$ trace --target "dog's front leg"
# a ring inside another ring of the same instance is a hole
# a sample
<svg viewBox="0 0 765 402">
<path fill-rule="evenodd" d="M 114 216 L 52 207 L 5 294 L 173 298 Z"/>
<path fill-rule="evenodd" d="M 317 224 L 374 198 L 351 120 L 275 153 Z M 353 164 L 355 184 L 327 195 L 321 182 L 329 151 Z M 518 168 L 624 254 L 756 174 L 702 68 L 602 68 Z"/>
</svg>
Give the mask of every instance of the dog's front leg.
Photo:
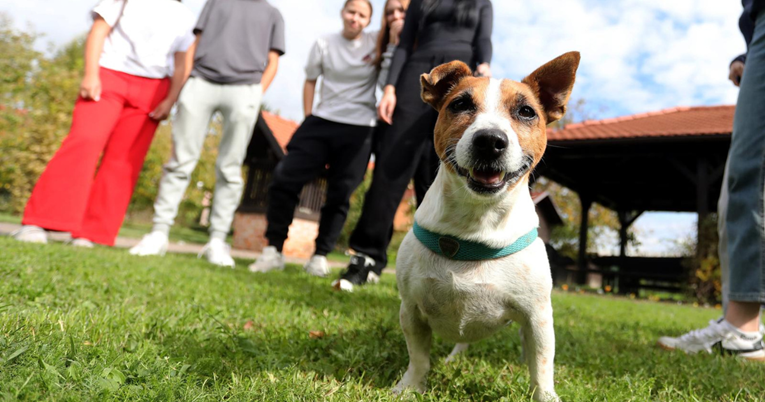
<svg viewBox="0 0 765 402">
<path fill-rule="evenodd" d="M 420 318 L 419 313 L 416 306 L 409 306 L 404 302 L 402 302 L 400 312 L 400 323 L 406 340 L 409 357 L 409 363 L 408 368 L 400 382 L 394 387 L 393 392 L 397 394 L 408 388 L 411 388 L 419 392 L 424 392 L 426 389 L 426 377 L 430 367 L 430 352 L 432 337 L 432 331 L 429 325 Z"/>
<path fill-rule="evenodd" d="M 531 381 L 530 385 L 536 401 L 551 402 L 560 400 L 554 390 L 554 372 L 555 338 L 554 334 L 552 308 L 548 297 L 543 307 L 536 311 L 532 311 L 522 329 L 523 335 L 524 351 L 530 374 Z"/>
</svg>

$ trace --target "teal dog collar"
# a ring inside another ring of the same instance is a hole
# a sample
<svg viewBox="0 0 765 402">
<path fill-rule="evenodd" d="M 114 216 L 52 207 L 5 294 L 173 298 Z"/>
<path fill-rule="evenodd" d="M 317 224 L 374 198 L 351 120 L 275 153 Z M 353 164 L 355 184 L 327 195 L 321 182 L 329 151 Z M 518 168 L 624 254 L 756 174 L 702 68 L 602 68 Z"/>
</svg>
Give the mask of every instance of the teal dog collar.
<svg viewBox="0 0 765 402">
<path fill-rule="evenodd" d="M 538 238 L 538 228 L 534 229 L 511 244 L 503 248 L 493 248 L 481 243 L 459 239 L 455 237 L 447 235 L 442 235 L 423 228 L 415 221 L 413 227 L 413 231 L 418 240 L 426 247 L 435 253 L 453 260 L 464 261 L 475 261 L 495 259 L 514 254 L 523 250 L 533 243 Z"/>
</svg>

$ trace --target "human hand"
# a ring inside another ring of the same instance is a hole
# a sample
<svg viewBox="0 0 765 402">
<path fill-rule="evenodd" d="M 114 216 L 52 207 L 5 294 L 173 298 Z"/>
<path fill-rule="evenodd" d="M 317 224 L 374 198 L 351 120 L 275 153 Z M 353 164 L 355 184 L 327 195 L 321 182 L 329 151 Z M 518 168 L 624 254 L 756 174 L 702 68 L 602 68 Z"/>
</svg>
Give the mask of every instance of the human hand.
<svg viewBox="0 0 765 402">
<path fill-rule="evenodd" d="M 403 29 L 404 25 L 404 19 L 400 19 L 391 23 L 390 28 L 390 43 L 394 45 L 398 45 L 399 43 L 400 35 Z"/>
<path fill-rule="evenodd" d="M 392 124 L 393 113 L 396 107 L 397 99 L 395 92 L 390 91 L 386 91 L 383 97 L 378 106 L 378 117 L 389 125 Z"/>
<path fill-rule="evenodd" d="M 491 69 L 489 63 L 483 63 L 479 65 L 478 64 L 475 74 L 478 77 L 486 77 L 490 78 L 492 76 Z"/>
<path fill-rule="evenodd" d="M 167 119 L 174 104 L 174 101 L 167 99 L 162 100 L 150 114 L 149 112 L 149 117 L 157 121 L 161 121 Z"/>
<path fill-rule="evenodd" d="M 729 78 L 736 87 L 740 86 L 740 81 L 744 71 L 745 65 L 742 61 L 734 61 L 730 66 Z"/>
<path fill-rule="evenodd" d="M 99 77 L 96 73 L 95 75 L 86 75 L 81 82 L 79 94 L 82 98 L 86 100 L 90 100 L 99 101 L 101 95 L 102 89 L 101 82 Z"/>
</svg>

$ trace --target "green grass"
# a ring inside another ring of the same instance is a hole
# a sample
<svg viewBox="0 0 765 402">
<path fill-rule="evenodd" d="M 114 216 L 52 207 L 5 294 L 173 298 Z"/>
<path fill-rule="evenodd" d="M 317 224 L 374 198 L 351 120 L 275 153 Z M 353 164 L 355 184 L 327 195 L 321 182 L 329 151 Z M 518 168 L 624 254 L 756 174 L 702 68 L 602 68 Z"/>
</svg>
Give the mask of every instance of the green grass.
<svg viewBox="0 0 765 402">
<path fill-rule="evenodd" d="M 209 240 L 209 234 L 208 229 L 200 226 L 196 227 L 185 227 L 178 225 L 174 225 L 171 229 L 169 235 L 169 239 L 174 242 L 182 241 L 187 243 L 204 244 Z M 119 237 L 134 238 L 140 238 L 151 231 L 152 224 L 127 221 L 122 226 L 119 233 Z M 231 242 L 231 236 L 229 236 L 227 241 Z"/>
<path fill-rule="evenodd" d="M 282 272 L 256 276 L 241 267 L 235 270 L 215 268 L 192 256 L 170 255 L 163 258 L 135 258 L 118 249 L 79 250 L 60 245 L 27 245 L 0 237 L 0 400 L 11 401 L 134 401 L 394 401 L 389 389 L 404 371 L 407 361 L 406 346 L 397 321 L 399 303 L 393 275 L 384 275 L 381 285 L 362 288 L 352 295 L 331 292 L 327 279 L 309 277 L 295 265 Z M 676 334 L 704 324 L 721 313 L 716 310 L 615 298 L 555 292 L 554 301 L 557 345 L 556 368 L 557 390 L 564 401 L 754 401 L 765 400 L 765 366 L 709 355 L 690 356 L 658 350 L 653 343 L 660 334 Z M 519 363 L 520 345 L 515 325 L 474 346 L 455 364 L 446 366 L 441 362 L 453 345 L 435 340 L 429 393 L 404 399 L 423 401 L 528 401 L 526 368 Z"/>
<path fill-rule="evenodd" d="M 0 213 L 0 222 L 5 223 L 20 224 L 21 222 L 21 217 L 17 215 L 6 213 Z"/>
</svg>

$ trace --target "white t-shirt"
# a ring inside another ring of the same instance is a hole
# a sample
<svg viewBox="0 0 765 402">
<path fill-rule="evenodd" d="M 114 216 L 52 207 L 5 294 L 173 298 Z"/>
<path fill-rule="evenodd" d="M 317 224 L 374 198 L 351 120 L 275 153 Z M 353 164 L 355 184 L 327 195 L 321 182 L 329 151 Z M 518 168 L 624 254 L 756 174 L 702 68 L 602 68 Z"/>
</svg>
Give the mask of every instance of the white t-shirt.
<svg viewBox="0 0 765 402">
<path fill-rule="evenodd" d="M 331 121 L 353 125 L 374 127 L 377 121 L 375 88 L 377 77 L 377 70 L 374 64 L 377 32 L 365 32 L 358 40 L 348 40 L 339 33 L 331 34 L 318 39 L 311 50 L 305 70 L 308 81 L 323 76 L 320 91 L 320 102 L 314 106 L 313 115 Z"/>
<path fill-rule="evenodd" d="M 194 15 L 181 3 L 175 0 L 101 0 L 93 9 L 91 14 L 94 19 L 96 15 L 101 16 L 113 29 L 105 41 L 100 61 L 100 66 L 137 76 L 158 79 L 173 75 L 174 65 L 174 53 L 187 51 L 195 39 L 193 32 L 195 21 Z"/>
</svg>

